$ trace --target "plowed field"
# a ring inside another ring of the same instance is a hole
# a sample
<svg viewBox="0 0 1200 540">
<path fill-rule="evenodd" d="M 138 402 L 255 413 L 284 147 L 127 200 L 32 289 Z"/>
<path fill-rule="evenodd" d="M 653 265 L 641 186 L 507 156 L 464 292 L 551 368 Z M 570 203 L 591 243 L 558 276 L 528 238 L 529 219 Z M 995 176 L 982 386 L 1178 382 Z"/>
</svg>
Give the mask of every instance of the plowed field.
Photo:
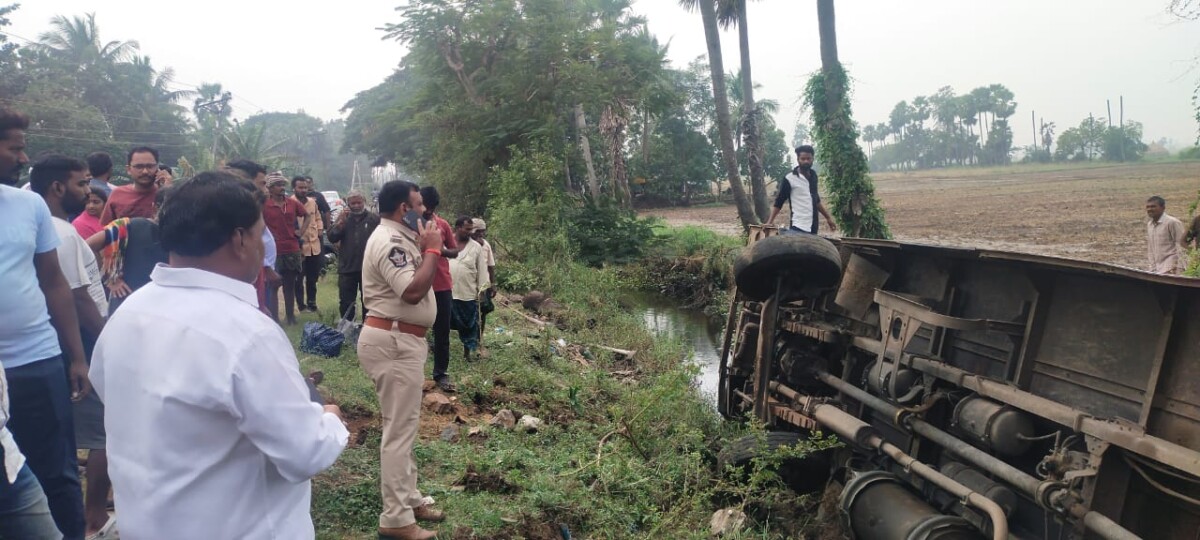
<svg viewBox="0 0 1200 540">
<path fill-rule="evenodd" d="M 1122 165 L 1055 165 L 976 169 L 957 169 L 877 174 L 872 176 L 895 238 L 904 241 L 1008 250 L 1059 256 L 1138 267 L 1145 266 L 1144 200 L 1155 194 L 1167 199 L 1167 212 L 1187 222 L 1188 208 L 1200 190 L 1200 161 Z M 647 210 L 642 214 L 662 217 L 671 225 L 697 225 L 733 235 L 741 232 L 733 206 L 728 205 Z"/>
</svg>

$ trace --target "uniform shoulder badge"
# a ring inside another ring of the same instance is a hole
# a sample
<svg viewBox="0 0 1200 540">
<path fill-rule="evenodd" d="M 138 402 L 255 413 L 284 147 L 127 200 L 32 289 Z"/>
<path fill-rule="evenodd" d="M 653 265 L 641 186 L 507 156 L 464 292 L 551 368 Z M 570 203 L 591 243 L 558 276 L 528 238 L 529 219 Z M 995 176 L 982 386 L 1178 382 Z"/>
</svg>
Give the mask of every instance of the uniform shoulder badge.
<svg viewBox="0 0 1200 540">
<path fill-rule="evenodd" d="M 392 248 L 388 257 L 389 261 L 397 268 L 402 268 L 407 266 L 409 262 L 407 254 L 404 250 L 397 246 Z"/>
</svg>

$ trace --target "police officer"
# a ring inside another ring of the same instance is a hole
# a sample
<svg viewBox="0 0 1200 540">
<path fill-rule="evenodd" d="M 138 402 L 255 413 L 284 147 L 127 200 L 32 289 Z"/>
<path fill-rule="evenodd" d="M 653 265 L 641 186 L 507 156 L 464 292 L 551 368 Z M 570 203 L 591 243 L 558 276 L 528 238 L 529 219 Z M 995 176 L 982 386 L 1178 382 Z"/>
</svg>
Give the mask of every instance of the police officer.
<svg viewBox="0 0 1200 540">
<path fill-rule="evenodd" d="M 428 352 L 426 333 L 436 317 L 436 305 L 431 288 L 442 246 L 442 236 L 437 227 L 417 218 L 425 212 L 418 186 L 407 181 L 391 181 L 383 186 L 378 196 L 380 224 L 367 240 L 363 262 L 362 283 L 366 316 L 357 349 L 360 365 L 374 381 L 379 399 L 383 425 L 381 448 L 381 486 L 383 507 L 378 532 L 381 538 L 408 540 L 434 538 L 436 534 L 417 525 L 416 521 L 439 522 L 446 518 L 443 513 L 422 503 L 423 497 L 417 488 L 417 467 L 413 454 L 413 446 L 418 431 L 425 363 Z"/>
</svg>

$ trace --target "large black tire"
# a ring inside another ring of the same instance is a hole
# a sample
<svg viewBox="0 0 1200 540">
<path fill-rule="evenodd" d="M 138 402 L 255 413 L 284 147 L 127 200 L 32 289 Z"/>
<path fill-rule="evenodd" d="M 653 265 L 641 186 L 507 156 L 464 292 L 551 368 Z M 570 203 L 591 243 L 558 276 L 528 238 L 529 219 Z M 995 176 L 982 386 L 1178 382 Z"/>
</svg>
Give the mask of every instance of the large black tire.
<svg viewBox="0 0 1200 540">
<path fill-rule="evenodd" d="M 782 277 L 786 285 L 782 303 L 794 300 L 804 292 L 835 287 L 840 280 L 842 272 L 841 258 L 836 248 L 827 240 L 816 235 L 800 234 L 789 234 L 769 237 L 753 244 L 742 251 L 734 264 L 735 282 L 740 292 L 746 297 L 755 301 L 762 301 L 774 295 L 778 277 Z"/>
<path fill-rule="evenodd" d="M 721 471 L 726 471 L 729 466 L 741 472 L 750 466 L 754 458 L 767 454 L 779 448 L 788 447 L 808 438 L 806 434 L 791 432 L 774 431 L 766 433 L 765 439 L 751 435 L 734 441 L 718 454 L 718 465 Z M 829 479 L 831 468 L 830 450 L 809 454 L 803 458 L 784 460 L 776 472 L 788 487 L 799 494 L 815 493 L 821 491 Z"/>
</svg>

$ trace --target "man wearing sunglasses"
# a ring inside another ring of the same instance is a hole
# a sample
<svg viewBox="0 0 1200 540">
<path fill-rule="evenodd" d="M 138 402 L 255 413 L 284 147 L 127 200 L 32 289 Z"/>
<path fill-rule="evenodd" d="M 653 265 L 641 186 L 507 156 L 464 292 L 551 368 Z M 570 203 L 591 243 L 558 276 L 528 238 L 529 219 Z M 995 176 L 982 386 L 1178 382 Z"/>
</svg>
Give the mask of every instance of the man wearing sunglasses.
<svg viewBox="0 0 1200 540">
<path fill-rule="evenodd" d="M 116 219 L 127 217 L 132 218 L 138 217 L 150 219 L 154 217 L 154 200 L 159 187 L 165 187 L 171 185 L 171 176 L 168 171 L 160 170 L 158 150 L 147 147 L 135 147 L 129 151 L 127 158 L 127 173 L 134 183 L 114 188 L 100 218 L 101 224 L 106 225 Z"/>
</svg>

